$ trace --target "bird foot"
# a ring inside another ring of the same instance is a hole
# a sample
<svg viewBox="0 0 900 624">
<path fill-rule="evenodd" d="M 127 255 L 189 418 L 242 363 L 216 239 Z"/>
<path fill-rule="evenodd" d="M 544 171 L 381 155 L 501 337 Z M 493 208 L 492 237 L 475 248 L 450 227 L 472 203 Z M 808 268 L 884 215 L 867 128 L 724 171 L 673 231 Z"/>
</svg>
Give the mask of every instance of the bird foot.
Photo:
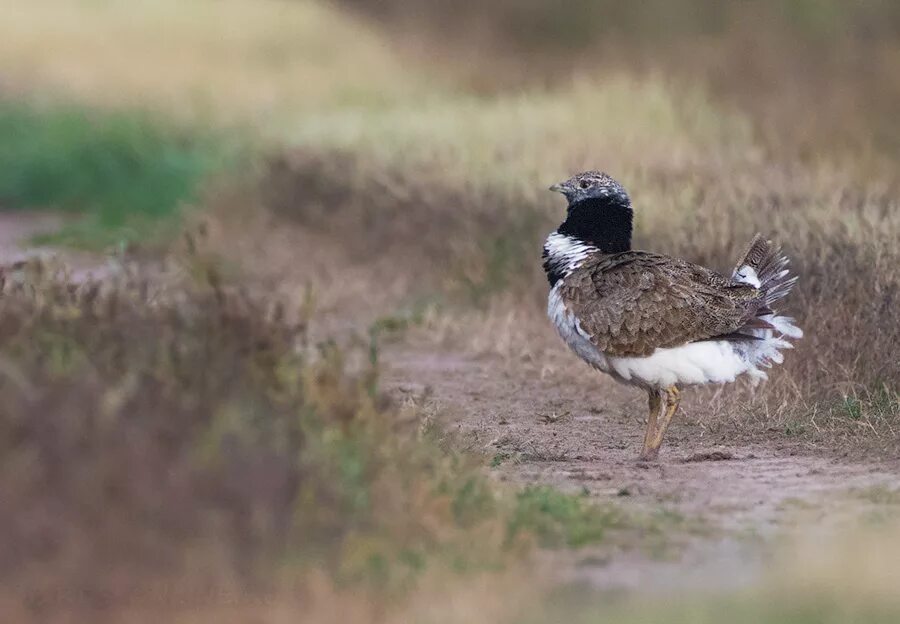
<svg viewBox="0 0 900 624">
<path fill-rule="evenodd" d="M 641 464 L 658 463 L 659 459 L 659 449 L 644 449 L 636 459 L 636 463 Z"/>
</svg>

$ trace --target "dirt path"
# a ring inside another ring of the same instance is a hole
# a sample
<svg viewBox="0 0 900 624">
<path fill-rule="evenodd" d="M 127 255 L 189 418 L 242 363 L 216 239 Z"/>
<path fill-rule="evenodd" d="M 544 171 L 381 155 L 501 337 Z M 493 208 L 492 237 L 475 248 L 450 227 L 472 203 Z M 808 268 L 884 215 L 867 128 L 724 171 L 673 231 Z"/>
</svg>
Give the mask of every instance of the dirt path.
<svg viewBox="0 0 900 624">
<path fill-rule="evenodd" d="M 36 235 L 51 232 L 57 229 L 62 221 L 52 215 L 15 212 L 0 212 L 0 264 L 7 264 L 21 260 L 29 256 L 41 253 L 41 248 L 28 247 L 27 240 Z"/>
<path fill-rule="evenodd" d="M 493 457 L 498 477 L 518 482 L 552 484 L 570 490 L 584 490 L 597 499 L 614 500 L 628 508 L 672 510 L 703 529 L 682 537 L 678 556 L 665 558 L 629 551 L 598 562 L 587 559 L 565 573 L 604 589 L 648 587 L 678 589 L 743 586 L 765 565 L 767 553 L 782 534 L 805 530 L 811 521 L 818 530 L 864 514 L 867 504 L 860 493 L 878 487 L 896 488 L 897 476 L 883 467 L 799 454 L 795 447 L 774 443 L 726 446 L 703 438 L 703 430 L 682 420 L 673 424 L 659 463 L 641 464 L 635 460 L 642 438 L 646 399 L 642 393 L 619 385 L 605 377 L 591 378 L 591 384 L 542 375 L 526 366 L 510 365 L 499 358 L 447 353 L 432 348 L 399 344 L 389 348 L 385 357 L 391 371 L 385 383 L 399 395 L 430 398 L 439 409 L 445 426 L 459 435 L 464 445 Z"/>
<path fill-rule="evenodd" d="M 66 222 L 63 218 L 49 213 L 28 211 L 24 212 L 15 211 L 9 212 L 0 212 L 0 266 L 6 266 L 29 258 L 58 256 L 62 257 L 76 279 L 86 279 L 88 275 L 100 275 L 108 270 L 107 262 L 103 256 L 91 253 L 36 246 L 30 244 L 29 240 L 38 235 L 56 232 Z"/>
</svg>

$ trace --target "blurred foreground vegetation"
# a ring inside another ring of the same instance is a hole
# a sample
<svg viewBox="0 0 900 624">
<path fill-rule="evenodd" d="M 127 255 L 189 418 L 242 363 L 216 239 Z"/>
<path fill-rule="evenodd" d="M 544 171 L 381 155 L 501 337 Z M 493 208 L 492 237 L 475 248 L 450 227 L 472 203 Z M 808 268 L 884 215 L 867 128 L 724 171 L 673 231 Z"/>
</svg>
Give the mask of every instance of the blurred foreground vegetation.
<svg viewBox="0 0 900 624">
<path fill-rule="evenodd" d="M 496 571 L 526 555 L 533 539 L 547 546 L 600 544 L 611 531 L 643 531 L 655 527 L 616 509 L 547 488 L 526 489 L 519 494 L 490 482 L 474 462 L 446 448 L 423 406 L 393 404 L 380 395 L 367 344 L 340 350 L 332 344 L 309 344 L 303 314 L 290 321 L 280 305 L 223 288 L 212 273 L 202 285 L 164 288 L 136 273 L 101 282 L 71 283 L 63 268 L 36 261 L 0 274 L 0 397 L 0 493 L 15 513 L 3 515 L 2 604 L 22 616 L 57 617 L 71 608 L 80 613 L 145 603 L 162 610 L 167 603 L 151 601 L 155 591 L 187 604 L 213 592 L 304 592 L 311 573 L 324 574 L 336 585 L 378 591 L 379 601 L 402 595 L 422 576 Z"/>
</svg>

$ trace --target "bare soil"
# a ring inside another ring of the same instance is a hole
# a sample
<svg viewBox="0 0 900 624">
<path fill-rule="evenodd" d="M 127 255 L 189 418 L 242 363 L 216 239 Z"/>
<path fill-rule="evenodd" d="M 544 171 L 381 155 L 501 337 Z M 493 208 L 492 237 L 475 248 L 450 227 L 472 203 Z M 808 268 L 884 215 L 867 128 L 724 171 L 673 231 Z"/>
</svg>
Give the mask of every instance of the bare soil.
<svg viewBox="0 0 900 624">
<path fill-rule="evenodd" d="M 528 484 L 550 484 L 638 510 L 667 510 L 683 516 L 685 530 L 671 536 L 675 548 L 661 553 L 631 548 L 598 557 L 587 556 L 560 566 L 561 575 L 605 589 L 656 588 L 673 590 L 744 586 L 762 570 L 781 536 L 810 529 L 838 528 L 848 522 L 858 523 L 870 507 L 859 493 L 878 487 L 895 488 L 898 482 L 896 465 L 844 461 L 828 454 L 817 454 L 775 432 L 765 439 L 728 439 L 727 435 L 712 434 L 680 412 L 673 423 L 658 462 L 637 462 L 646 416 L 646 394 L 589 371 L 575 377 L 545 372 L 530 364 L 512 363 L 502 357 L 435 351 L 433 345 L 407 340 L 387 348 L 388 387 L 405 400 L 426 400 L 434 403 L 442 425 L 469 449 L 484 453 L 499 479 Z M 691 401 L 689 388 L 683 410 L 702 409 L 702 396 Z"/>
<path fill-rule="evenodd" d="M 54 215 L 44 214 L 36 214 L 29 212 L 0 212 L 0 263 L 7 264 L 24 259 L 29 256 L 41 253 L 40 248 L 30 247 L 27 240 L 36 235 L 52 232 L 61 225 L 62 220 Z"/>
</svg>

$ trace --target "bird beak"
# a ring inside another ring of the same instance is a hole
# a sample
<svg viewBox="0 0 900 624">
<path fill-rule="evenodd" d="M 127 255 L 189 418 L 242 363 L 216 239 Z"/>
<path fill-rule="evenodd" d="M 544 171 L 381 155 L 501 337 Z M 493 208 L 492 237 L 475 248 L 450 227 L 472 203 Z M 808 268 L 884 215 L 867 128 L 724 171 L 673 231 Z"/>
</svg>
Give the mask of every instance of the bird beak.
<svg viewBox="0 0 900 624">
<path fill-rule="evenodd" d="M 557 192 L 562 193 L 564 192 L 564 188 L 562 183 L 557 183 L 549 187 L 549 190 L 553 192 Z"/>
</svg>

